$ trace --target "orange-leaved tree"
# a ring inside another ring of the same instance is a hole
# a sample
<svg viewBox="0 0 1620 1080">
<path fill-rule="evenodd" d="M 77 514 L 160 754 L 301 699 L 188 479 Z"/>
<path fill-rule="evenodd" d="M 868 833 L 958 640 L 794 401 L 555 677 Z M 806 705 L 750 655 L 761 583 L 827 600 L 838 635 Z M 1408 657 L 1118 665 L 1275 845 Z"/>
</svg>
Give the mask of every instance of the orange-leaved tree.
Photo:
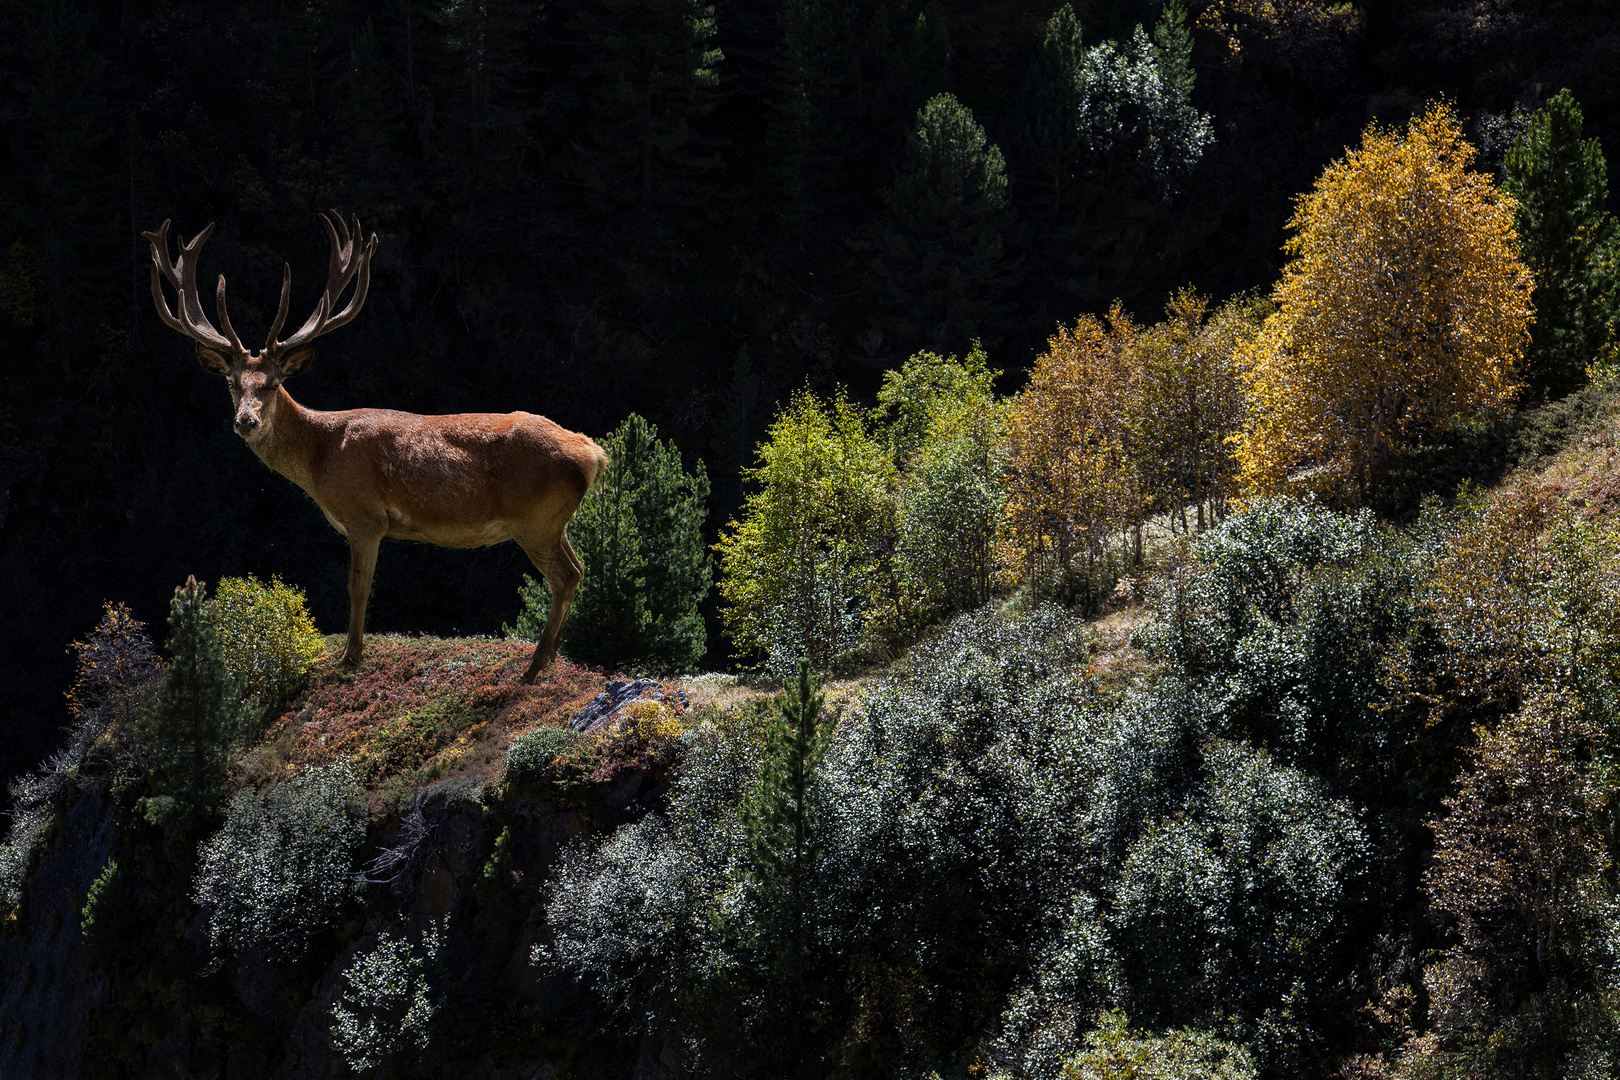
<svg viewBox="0 0 1620 1080">
<path fill-rule="evenodd" d="M 1130 552 L 1112 547 L 1116 537 L 1124 544 L 1124 531 L 1139 522 L 1147 503 L 1132 455 L 1127 420 L 1135 411 L 1136 382 L 1128 354 L 1140 332 L 1117 303 L 1106 325 L 1091 316 L 1081 316 L 1073 328 L 1060 328 L 1034 366 L 1027 386 L 1013 402 L 1009 419 L 1007 500 L 1002 530 L 1004 557 L 1037 591 L 1094 600 L 1111 567 Z"/>
<path fill-rule="evenodd" d="M 1516 368 L 1529 337 L 1531 277 L 1519 256 L 1511 198 L 1499 191 L 1490 176 L 1468 170 L 1473 154 L 1448 106 L 1436 105 L 1412 120 L 1404 133 L 1370 125 L 1359 148 L 1328 167 L 1310 192 L 1299 197 L 1285 249 L 1292 258 L 1273 294 L 1277 308 L 1241 355 L 1250 407 L 1248 421 L 1234 442 L 1245 489 L 1254 495 L 1295 487 L 1322 492 L 1353 502 L 1364 501 L 1379 470 L 1438 428 L 1456 426 L 1508 405 L 1517 390 Z"/>
</svg>

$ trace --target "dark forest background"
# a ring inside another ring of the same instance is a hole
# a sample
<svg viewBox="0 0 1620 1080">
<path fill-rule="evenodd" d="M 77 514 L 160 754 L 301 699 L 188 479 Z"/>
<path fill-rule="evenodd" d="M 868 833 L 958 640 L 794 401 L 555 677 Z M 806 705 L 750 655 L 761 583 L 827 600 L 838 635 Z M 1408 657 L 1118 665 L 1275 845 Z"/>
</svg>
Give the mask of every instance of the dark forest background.
<svg viewBox="0 0 1620 1080">
<path fill-rule="evenodd" d="M 1596 2 L 1192 3 L 1196 107 L 1212 117 L 1215 142 L 1173 192 L 1126 164 L 1086 173 L 1060 192 L 1041 182 L 1025 103 L 1053 0 L 715 0 L 712 8 L 678 0 L 179 2 L 0 2 L 0 718 L 0 776 L 30 768 L 57 738 L 71 662 L 66 646 L 95 626 L 103 600 L 127 600 L 141 619 L 160 624 L 174 586 L 186 576 L 277 575 L 304 587 L 323 631 L 343 624 L 347 549 L 306 496 L 258 462 L 230 429 L 228 394 L 152 311 L 145 231 L 169 217 L 186 237 L 217 220 L 201 277 L 228 273 L 236 327 L 256 342 L 273 312 L 283 259 L 294 268 L 293 320 L 314 308 L 327 247 L 314 211 L 336 207 L 382 237 L 365 312 L 323 343 L 293 395 L 312 408 L 389 407 L 424 412 L 531 410 L 598 437 L 638 411 L 715 476 L 711 533 L 741 502 L 738 474 L 783 396 L 803 384 L 870 397 L 884 371 L 920 347 L 962 353 L 979 336 L 1011 391 L 1056 324 L 1119 299 L 1140 317 L 1156 317 L 1170 291 L 1189 283 L 1218 298 L 1271 285 L 1292 201 L 1370 120 L 1398 123 L 1437 95 L 1457 103 L 1492 168 L 1513 134 L 1515 111 L 1571 86 L 1608 153 L 1620 148 L 1620 5 Z M 943 90 L 965 103 L 1007 159 L 1009 206 L 962 226 L 1000 243 L 1000 256 L 960 287 L 975 303 L 952 306 L 928 279 L 884 267 L 885 236 L 902 209 L 890 196 L 917 108 Z M 369 630 L 491 634 L 516 617 L 526 560 L 514 545 L 463 553 L 392 542 L 383 547 Z M 1076 2 L 1087 46 L 1156 22 L 1158 2 Z M 709 664 L 724 664 L 727 645 L 711 632 Z"/>
</svg>

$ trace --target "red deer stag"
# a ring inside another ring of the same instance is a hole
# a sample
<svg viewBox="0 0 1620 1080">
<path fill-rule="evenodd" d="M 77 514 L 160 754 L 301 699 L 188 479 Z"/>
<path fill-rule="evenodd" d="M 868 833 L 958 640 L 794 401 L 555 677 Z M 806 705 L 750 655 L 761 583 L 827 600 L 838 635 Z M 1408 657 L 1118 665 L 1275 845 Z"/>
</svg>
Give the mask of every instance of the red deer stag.
<svg viewBox="0 0 1620 1080">
<path fill-rule="evenodd" d="M 470 549 L 515 539 L 551 586 L 552 600 L 546 626 L 522 681 L 530 682 L 555 659 L 560 632 L 583 570 L 566 536 L 566 527 L 586 492 L 606 467 L 607 457 L 595 441 L 529 413 L 424 416 L 379 408 L 324 412 L 304 408 L 290 397 L 282 383 L 309 367 L 314 339 L 353 320 L 366 299 L 376 234 L 362 245 L 358 219 L 350 226 L 335 212 L 320 216 L 332 246 L 327 284 L 312 316 L 285 341 L 277 340 L 289 310 L 290 266 L 285 267 L 278 311 L 261 352 L 249 353 L 227 317 L 225 276 L 220 276 L 215 297 L 222 334 L 204 315 L 197 293 L 198 256 L 214 225 L 179 246 L 179 259 L 169 262 L 168 220 L 156 231 L 142 234 L 152 243 L 152 295 L 164 324 L 193 340 L 203 368 L 226 377 L 235 409 L 234 429 L 265 464 L 303 489 L 350 544 L 350 619 L 343 663 L 357 664 L 362 654 L 364 617 L 380 542 L 385 536 Z M 166 279 L 179 297 L 179 317 L 170 310 L 161 282 Z M 338 298 L 352 280 L 356 284 L 347 306 L 337 312 Z"/>
</svg>

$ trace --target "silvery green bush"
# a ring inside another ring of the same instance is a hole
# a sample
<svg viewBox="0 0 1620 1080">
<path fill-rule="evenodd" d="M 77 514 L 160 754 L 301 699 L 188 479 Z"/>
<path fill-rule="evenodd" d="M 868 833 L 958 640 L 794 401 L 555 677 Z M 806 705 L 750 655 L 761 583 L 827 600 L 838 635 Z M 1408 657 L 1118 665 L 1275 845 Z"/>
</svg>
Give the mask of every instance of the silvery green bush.
<svg viewBox="0 0 1620 1080">
<path fill-rule="evenodd" d="M 346 761 L 323 767 L 312 767 L 263 795 L 249 788 L 238 791 L 228 804 L 225 824 L 201 846 L 193 897 L 207 910 L 210 943 L 217 956 L 245 952 L 262 952 L 282 965 L 295 966 L 307 956 L 315 940 L 340 920 L 359 895 L 358 857 L 366 828 L 359 801 L 362 789 Z"/>
<path fill-rule="evenodd" d="M 414 944 L 406 934 L 383 930 L 372 948 L 357 955 L 344 973 L 346 987 L 332 1010 L 334 1044 L 351 1068 L 357 1071 L 374 1068 L 391 1056 L 407 1050 L 423 1051 L 432 1044 L 434 1022 L 445 1002 L 439 965 L 443 942 L 443 926 L 431 921 Z"/>
<path fill-rule="evenodd" d="M 812 783 L 817 856 L 804 892 L 814 900 L 801 925 L 752 880 L 739 809 L 760 774 L 760 742 L 744 728 L 696 735 L 668 813 L 650 816 L 564 863 L 547 912 L 557 943 L 542 959 L 576 978 L 598 1016 L 611 1017 L 616 1031 L 686 1035 L 699 1060 L 741 1075 L 813 1075 L 837 1068 L 920 1072 L 949 1068 L 963 1032 L 981 1033 L 984 1062 L 1011 1077 L 1053 1077 L 1086 1048 L 1104 1010 L 1119 1009 L 1136 1023 L 1185 1031 L 1187 1048 L 1215 1029 L 1237 1036 L 1260 1067 L 1279 1075 L 1307 1058 L 1317 1017 L 1344 971 L 1340 941 L 1371 854 L 1354 807 L 1306 772 L 1224 733 L 1219 701 L 1176 671 L 1118 701 L 1100 694 L 1085 674 L 1090 651 L 1083 622 L 1054 607 L 1017 613 L 988 610 L 957 618 L 920 646 L 843 717 Z M 857 1036 L 898 1008 L 906 1027 Z M 777 960 L 796 949 L 789 978 Z M 1231 1056 L 1235 1076 L 1249 1059 Z"/>
</svg>

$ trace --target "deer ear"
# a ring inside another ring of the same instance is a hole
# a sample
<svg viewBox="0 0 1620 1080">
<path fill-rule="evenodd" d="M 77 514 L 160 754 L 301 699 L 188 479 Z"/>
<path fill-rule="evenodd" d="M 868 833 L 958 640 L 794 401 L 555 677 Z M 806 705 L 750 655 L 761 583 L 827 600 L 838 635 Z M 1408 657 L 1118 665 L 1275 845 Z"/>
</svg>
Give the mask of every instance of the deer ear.
<svg viewBox="0 0 1620 1080">
<path fill-rule="evenodd" d="M 196 347 L 197 357 L 204 368 L 212 373 L 229 376 L 231 372 L 231 365 L 221 354 L 199 343 Z"/>
<path fill-rule="evenodd" d="M 306 370 L 313 358 L 313 348 L 304 348 L 296 351 L 281 359 L 276 363 L 282 379 L 300 374 Z"/>
</svg>

